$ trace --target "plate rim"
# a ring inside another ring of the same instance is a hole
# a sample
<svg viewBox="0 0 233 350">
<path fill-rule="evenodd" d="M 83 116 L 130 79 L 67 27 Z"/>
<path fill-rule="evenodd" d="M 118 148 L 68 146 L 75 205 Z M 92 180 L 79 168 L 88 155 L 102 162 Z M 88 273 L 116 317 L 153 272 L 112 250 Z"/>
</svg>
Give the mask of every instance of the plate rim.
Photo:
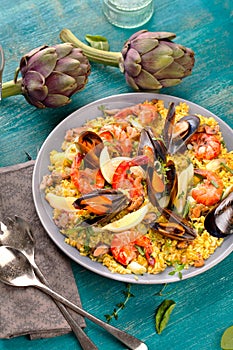
<svg viewBox="0 0 233 350">
<path fill-rule="evenodd" d="M 130 93 L 117 94 L 101 98 L 85 105 L 77 109 L 62 120 L 48 135 L 41 146 L 35 161 L 32 178 L 32 189 L 33 199 L 37 214 L 46 232 L 60 250 L 75 262 L 98 275 L 118 281 L 130 283 L 145 284 L 159 284 L 176 282 L 197 276 L 207 271 L 218 264 L 233 252 L 233 238 L 229 237 L 224 240 L 232 240 L 231 244 L 218 256 L 213 259 L 215 252 L 206 260 L 207 264 L 200 268 L 189 267 L 188 269 L 182 271 L 182 280 L 176 274 L 171 277 L 168 273 L 173 270 L 168 267 L 163 272 L 156 274 L 147 274 L 141 275 L 112 273 L 108 268 L 97 262 L 92 261 L 89 257 L 81 256 L 78 250 L 64 242 L 65 238 L 59 231 L 52 219 L 48 214 L 46 207 L 47 201 L 42 197 L 42 192 L 39 188 L 41 180 L 41 165 L 43 161 L 43 154 L 46 150 L 46 148 L 52 138 L 68 123 L 89 109 L 94 107 L 98 108 L 101 104 L 112 103 L 116 103 L 119 99 L 135 101 L 133 102 L 127 102 L 128 106 L 150 99 L 160 99 L 165 101 L 165 104 L 172 101 L 178 103 L 182 102 L 186 103 L 192 108 L 201 110 L 201 114 L 205 114 L 216 119 L 219 123 L 222 131 L 233 133 L 231 127 L 223 120 L 205 108 L 197 104 L 182 98 L 170 95 L 157 93 L 135 92 Z M 61 149 L 61 143 L 55 149 Z M 232 150 L 233 148 L 233 140 L 232 142 Z M 68 129 L 63 129 L 64 132 Z M 120 103 L 126 103 L 125 101 Z M 220 249 L 224 243 L 218 249 Z"/>
</svg>

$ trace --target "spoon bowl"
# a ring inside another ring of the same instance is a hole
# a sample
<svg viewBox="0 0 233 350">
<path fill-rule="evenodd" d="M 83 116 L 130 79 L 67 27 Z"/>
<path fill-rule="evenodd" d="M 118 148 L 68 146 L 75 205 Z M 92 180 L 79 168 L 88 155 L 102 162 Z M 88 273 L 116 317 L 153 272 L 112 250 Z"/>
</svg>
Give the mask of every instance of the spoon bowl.
<svg viewBox="0 0 233 350">
<path fill-rule="evenodd" d="M 29 261 L 21 252 L 15 249 L 2 246 L 0 248 L 0 280 L 6 284 L 19 287 L 32 286 L 36 285 L 37 279 Z"/>
<path fill-rule="evenodd" d="M 106 330 L 115 337 L 132 350 L 146 350 L 148 349 L 145 343 L 129 334 L 99 319 L 94 316 L 68 300 L 44 284 L 40 282 L 36 276 L 30 263 L 26 257 L 23 253 L 13 248 L 11 248 L 4 246 L 0 246 L 0 281 L 1 281 L 12 286 L 23 287 L 27 287 L 32 286 L 40 289 L 57 300 L 83 316 L 86 317 L 93 322 Z"/>
<path fill-rule="evenodd" d="M 25 254 L 29 258 L 34 259 L 34 252 L 35 242 L 33 234 L 30 225 L 22 218 L 16 215 L 14 221 L 12 218 L 8 218 L 8 223 L 7 225 L 0 221 L 0 228 L 2 232 L 0 235 L 0 245 L 3 245 L 15 248 L 19 250 Z"/>
</svg>

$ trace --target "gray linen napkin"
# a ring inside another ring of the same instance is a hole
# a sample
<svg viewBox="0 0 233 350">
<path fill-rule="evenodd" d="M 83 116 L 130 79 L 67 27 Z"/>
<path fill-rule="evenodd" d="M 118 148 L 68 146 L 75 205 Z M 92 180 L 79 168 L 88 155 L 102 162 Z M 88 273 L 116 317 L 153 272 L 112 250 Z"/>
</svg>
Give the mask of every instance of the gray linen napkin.
<svg viewBox="0 0 233 350">
<path fill-rule="evenodd" d="M 36 243 L 35 258 L 36 262 L 43 273 L 48 280 L 51 287 L 56 291 L 75 303 L 81 306 L 79 295 L 68 258 L 59 250 L 49 237 L 43 228 L 36 213 L 31 190 L 34 161 L 27 161 L 29 162 L 3 168 L 0 168 L 0 220 L 5 221 L 7 217 L 20 216 L 29 222 L 35 236 Z M 70 331 L 70 327 L 51 298 L 38 289 L 31 287 L 23 288 L 11 287 L 0 282 L 0 338 L 9 338 L 21 335 L 29 335 L 31 339 L 51 337 L 67 333 Z M 72 312 L 73 317 L 77 320 L 81 327 L 85 327 L 85 322 L 82 316 Z"/>
</svg>

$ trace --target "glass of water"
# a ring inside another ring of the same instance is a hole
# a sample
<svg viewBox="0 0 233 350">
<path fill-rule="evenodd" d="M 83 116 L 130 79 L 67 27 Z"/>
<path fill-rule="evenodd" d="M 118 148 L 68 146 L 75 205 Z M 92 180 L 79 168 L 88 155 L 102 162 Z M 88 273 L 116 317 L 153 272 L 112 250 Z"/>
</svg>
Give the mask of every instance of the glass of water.
<svg viewBox="0 0 233 350">
<path fill-rule="evenodd" d="M 133 28 L 138 27 L 146 23 L 151 17 L 153 13 L 154 8 L 153 4 L 153 0 L 103 0 L 103 11 L 106 17 L 110 23 L 116 26 L 124 28 Z"/>
</svg>

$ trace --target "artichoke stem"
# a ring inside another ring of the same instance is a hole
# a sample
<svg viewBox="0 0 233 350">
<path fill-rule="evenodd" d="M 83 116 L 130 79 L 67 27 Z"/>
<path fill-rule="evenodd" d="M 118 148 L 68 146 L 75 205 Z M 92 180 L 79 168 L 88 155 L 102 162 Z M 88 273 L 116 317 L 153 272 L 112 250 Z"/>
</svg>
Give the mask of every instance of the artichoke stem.
<svg viewBox="0 0 233 350">
<path fill-rule="evenodd" d="M 113 66 L 115 67 L 119 67 L 123 59 L 121 52 L 113 52 L 96 49 L 89 46 L 80 41 L 69 29 L 63 29 L 60 33 L 60 39 L 64 42 L 68 42 L 72 44 L 76 47 L 82 49 L 83 52 L 86 57 L 91 61 L 104 64 L 105 65 Z"/>
<path fill-rule="evenodd" d="M 21 83 L 21 79 L 16 82 L 14 82 L 14 80 L 6 82 L 2 84 L 2 98 L 6 98 L 12 96 L 22 94 Z"/>
</svg>

